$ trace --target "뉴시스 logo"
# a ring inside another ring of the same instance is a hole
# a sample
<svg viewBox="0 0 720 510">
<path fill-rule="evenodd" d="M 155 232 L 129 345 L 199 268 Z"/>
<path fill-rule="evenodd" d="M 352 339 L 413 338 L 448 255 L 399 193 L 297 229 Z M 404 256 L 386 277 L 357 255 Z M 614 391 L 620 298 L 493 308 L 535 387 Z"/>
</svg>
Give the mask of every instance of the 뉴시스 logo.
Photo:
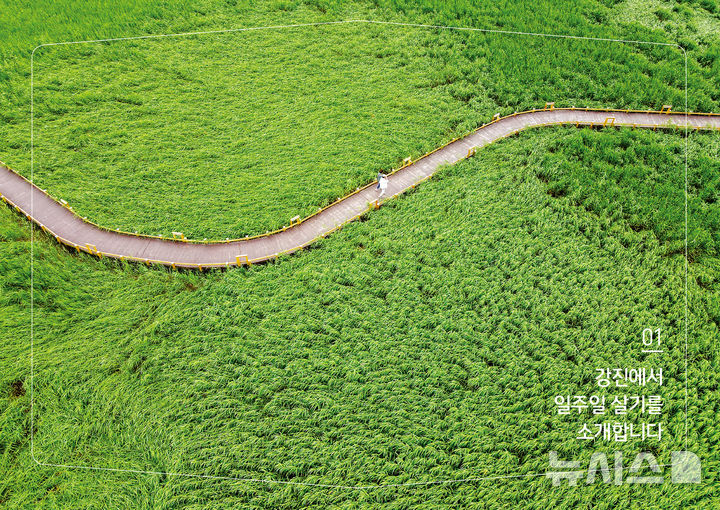
<svg viewBox="0 0 720 510">
<path fill-rule="evenodd" d="M 584 478 L 587 485 L 594 484 L 597 478 L 601 477 L 603 483 L 612 483 L 616 485 L 629 484 L 662 484 L 665 480 L 667 472 L 662 470 L 663 466 L 659 465 L 654 455 L 648 452 L 641 452 L 636 455 L 628 467 L 624 467 L 623 452 L 614 452 L 613 464 L 611 469 L 606 453 L 596 452 L 592 454 L 586 470 L 581 469 L 581 461 L 567 461 L 559 460 L 557 451 L 549 451 L 549 458 L 550 469 L 561 469 L 565 471 L 548 471 L 545 476 L 551 479 L 554 486 L 560 486 L 563 480 L 567 480 L 569 486 L 576 486 L 578 481 Z M 697 455 L 688 451 L 673 451 L 670 466 L 670 481 L 677 484 L 700 483 L 701 479 L 701 462 Z M 639 473 L 648 471 L 652 473 L 640 476 Z"/>
</svg>

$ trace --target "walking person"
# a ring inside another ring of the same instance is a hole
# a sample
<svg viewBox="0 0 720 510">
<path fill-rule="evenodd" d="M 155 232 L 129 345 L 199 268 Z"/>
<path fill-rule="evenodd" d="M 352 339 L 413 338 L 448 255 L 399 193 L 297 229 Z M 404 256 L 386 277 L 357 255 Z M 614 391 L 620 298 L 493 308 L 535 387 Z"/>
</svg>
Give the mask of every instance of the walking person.
<svg viewBox="0 0 720 510">
<path fill-rule="evenodd" d="M 380 190 L 380 193 L 378 197 L 379 198 L 383 197 L 386 191 L 388 184 L 388 178 L 387 176 L 383 174 L 379 174 L 380 176 L 378 180 L 378 184 L 377 188 L 381 189 Z"/>
<path fill-rule="evenodd" d="M 381 172 L 378 172 L 376 179 L 377 180 L 377 184 L 376 189 L 380 190 L 380 182 L 383 177 L 386 175 Z"/>
</svg>

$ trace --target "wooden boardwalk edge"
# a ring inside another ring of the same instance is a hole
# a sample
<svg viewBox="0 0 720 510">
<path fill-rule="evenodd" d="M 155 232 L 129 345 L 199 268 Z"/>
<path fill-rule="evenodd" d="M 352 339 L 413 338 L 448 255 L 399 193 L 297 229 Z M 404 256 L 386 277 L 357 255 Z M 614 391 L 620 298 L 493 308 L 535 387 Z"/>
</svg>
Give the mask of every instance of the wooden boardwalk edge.
<svg viewBox="0 0 720 510">
<path fill-rule="evenodd" d="M 182 232 L 174 232 L 172 238 L 146 236 L 106 229 L 80 218 L 65 201 L 58 201 L 9 168 L 0 164 L 0 198 L 60 243 L 95 256 L 180 268 L 204 269 L 246 265 L 272 260 L 306 247 L 379 206 L 386 200 L 401 194 L 428 179 L 443 165 L 451 164 L 476 155 L 478 149 L 531 127 L 559 125 L 589 126 L 595 128 L 624 127 L 655 129 L 659 128 L 720 131 L 720 114 L 575 108 L 550 108 L 514 113 L 505 117 L 495 116 L 492 121 L 463 137 L 454 140 L 414 161 L 408 160 L 390 173 L 388 187 L 384 199 L 380 199 L 373 183 L 364 186 L 304 219 L 296 217 L 283 229 L 258 236 L 226 241 L 202 243 L 186 239 Z"/>
</svg>

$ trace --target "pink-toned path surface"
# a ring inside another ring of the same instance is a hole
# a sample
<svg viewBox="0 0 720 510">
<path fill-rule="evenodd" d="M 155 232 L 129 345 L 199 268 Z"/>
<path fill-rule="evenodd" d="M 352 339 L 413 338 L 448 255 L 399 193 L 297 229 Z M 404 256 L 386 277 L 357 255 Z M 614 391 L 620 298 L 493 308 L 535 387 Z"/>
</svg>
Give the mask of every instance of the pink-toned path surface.
<svg viewBox="0 0 720 510">
<path fill-rule="evenodd" d="M 59 241 L 71 247 L 101 256 L 190 268 L 224 267 L 249 262 L 255 263 L 275 258 L 280 254 L 293 252 L 306 246 L 366 212 L 377 199 L 378 194 L 373 183 L 342 199 L 303 221 L 284 230 L 253 238 L 228 242 L 206 243 L 185 242 L 126 234 L 104 229 L 85 221 L 13 171 L 0 165 L 0 194 L 5 202 L 9 203 Z M 720 114 L 693 114 L 648 112 L 602 111 L 579 109 L 551 109 L 519 113 L 495 121 L 390 174 L 386 196 L 391 197 L 401 193 L 433 175 L 443 164 L 452 164 L 466 158 L 471 149 L 483 147 L 497 140 L 533 126 L 568 124 L 602 126 L 608 118 L 614 118 L 614 126 L 632 126 L 648 128 L 660 127 L 720 130 Z"/>
</svg>

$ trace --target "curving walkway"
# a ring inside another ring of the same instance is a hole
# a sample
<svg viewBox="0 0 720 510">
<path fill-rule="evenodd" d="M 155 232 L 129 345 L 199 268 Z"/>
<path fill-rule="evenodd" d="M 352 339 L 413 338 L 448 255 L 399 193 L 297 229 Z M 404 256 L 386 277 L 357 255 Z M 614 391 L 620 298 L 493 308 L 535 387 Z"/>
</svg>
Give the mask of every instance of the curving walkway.
<svg viewBox="0 0 720 510">
<path fill-rule="evenodd" d="M 297 251 L 330 233 L 379 205 L 374 182 L 350 194 L 316 213 L 281 230 L 255 237 L 225 242 L 203 243 L 138 235 L 108 230 L 88 222 L 77 216 L 67 204 L 58 202 L 11 169 L 0 165 L 0 197 L 60 242 L 72 248 L 99 256 L 179 267 L 201 269 L 213 267 L 225 267 L 267 261 L 280 255 Z M 476 149 L 530 127 L 566 124 L 595 127 L 624 126 L 649 128 L 694 129 L 720 130 L 720 114 L 688 114 L 673 112 L 598 110 L 553 107 L 549 109 L 528 111 L 500 118 L 392 172 L 390 176 L 386 196 L 390 198 L 400 194 L 432 176 L 442 165 L 455 163 L 472 155 Z"/>
</svg>

